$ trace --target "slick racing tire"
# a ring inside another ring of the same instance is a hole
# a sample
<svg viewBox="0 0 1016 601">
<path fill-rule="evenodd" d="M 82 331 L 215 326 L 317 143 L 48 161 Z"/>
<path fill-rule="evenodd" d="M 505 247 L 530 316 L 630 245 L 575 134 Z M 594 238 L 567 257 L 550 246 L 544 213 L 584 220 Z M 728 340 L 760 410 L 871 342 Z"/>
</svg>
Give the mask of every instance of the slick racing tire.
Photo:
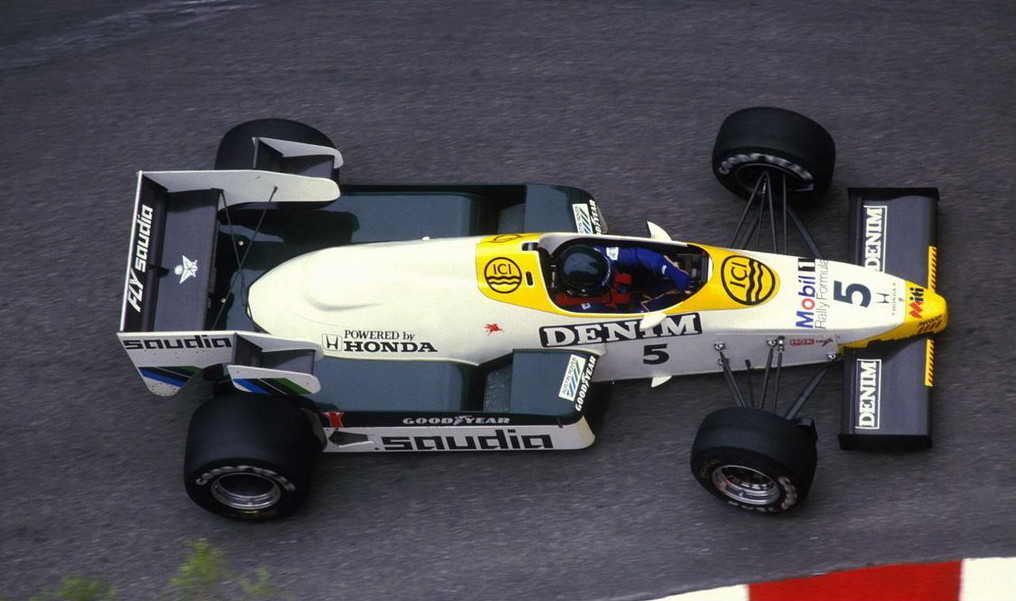
<svg viewBox="0 0 1016 601">
<path fill-rule="evenodd" d="M 242 123 L 233 127 L 225 134 L 220 142 L 215 163 L 216 170 L 252 169 L 254 164 L 254 146 L 251 138 L 262 137 L 271 138 L 335 148 L 333 142 L 324 134 L 311 126 L 295 121 L 283 119 L 260 119 Z"/>
<path fill-rule="evenodd" d="M 748 510 L 767 513 L 783 512 L 804 500 L 813 481 L 817 460 L 814 427 L 795 424 L 775 414 L 755 409 L 735 407 L 723 409 L 708 415 L 699 428 L 691 453 L 691 469 L 697 480 L 714 495 L 732 505 Z"/>
<path fill-rule="evenodd" d="M 310 421 L 301 410 L 284 400 L 263 395 L 233 394 L 212 399 L 197 409 L 190 423 L 185 456 L 185 486 L 190 497 L 197 505 L 220 515 L 245 520 L 261 520 L 282 517 L 293 512 L 301 505 L 308 491 L 313 463 L 320 450 L 320 442 L 313 432 Z"/>
<path fill-rule="evenodd" d="M 750 197 L 761 174 L 766 171 L 780 180 L 786 176 L 788 200 L 821 198 L 830 187 L 835 164 L 835 144 L 830 134 L 820 125 L 806 116 L 787 110 L 768 107 L 756 107 L 740 110 L 729 115 L 720 127 L 712 152 L 712 168 L 715 176 L 725 187 L 744 200 Z"/>
</svg>

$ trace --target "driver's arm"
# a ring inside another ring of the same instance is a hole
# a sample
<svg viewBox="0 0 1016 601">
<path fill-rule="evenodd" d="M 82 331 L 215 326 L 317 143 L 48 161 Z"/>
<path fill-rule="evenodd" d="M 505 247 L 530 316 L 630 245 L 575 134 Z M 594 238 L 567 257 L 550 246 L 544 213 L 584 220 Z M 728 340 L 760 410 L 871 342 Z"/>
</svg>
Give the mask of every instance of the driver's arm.
<svg viewBox="0 0 1016 601">
<path fill-rule="evenodd" d="M 678 291 L 685 292 L 691 285 L 691 276 L 679 267 L 663 254 L 644 248 L 638 247 L 636 248 L 621 248 L 616 262 L 624 270 L 642 270 L 650 272 L 662 279 L 670 280 Z"/>
</svg>

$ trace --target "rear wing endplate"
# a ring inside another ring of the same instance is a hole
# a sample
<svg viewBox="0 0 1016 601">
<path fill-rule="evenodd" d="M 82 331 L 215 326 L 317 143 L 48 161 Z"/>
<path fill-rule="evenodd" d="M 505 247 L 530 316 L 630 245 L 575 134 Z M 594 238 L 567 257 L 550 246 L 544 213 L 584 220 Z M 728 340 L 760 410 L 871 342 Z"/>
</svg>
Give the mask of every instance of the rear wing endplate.
<svg viewBox="0 0 1016 601">
<path fill-rule="evenodd" d="M 151 392 L 161 396 L 174 395 L 192 378 L 208 368 L 221 365 L 237 389 L 247 392 L 277 395 L 293 395 L 312 394 L 320 391 L 320 383 L 313 373 L 315 362 L 324 356 L 320 345 L 249 332 L 231 331 L 119 332 L 118 338 Z"/>
<path fill-rule="evenodd" d="M 333 179 L 344 162 L 341 153 L 335 148 L 278 139 L 260 137 L 253 140 L 255 145 L 253 165 L 254 169 L 298 174 L 308 176 L 316 176 Z"/>
<path fill-rule="evenodd" d="M 867 449 L 882 450 L 927 448 L 931 446 L 931 394 L 933 382 L 934 341 L 927 336 L 900 342 L 872 345 L 862 349 L 846 349 L 844 356 L 845 364 L 840 445 L 843 449 Z M 933 188 L 850 188 L 850 257 L 856 264 L 888 273 L 931 289 L 935 288 L 936 248 L 938 190 Z"/>
</svg>

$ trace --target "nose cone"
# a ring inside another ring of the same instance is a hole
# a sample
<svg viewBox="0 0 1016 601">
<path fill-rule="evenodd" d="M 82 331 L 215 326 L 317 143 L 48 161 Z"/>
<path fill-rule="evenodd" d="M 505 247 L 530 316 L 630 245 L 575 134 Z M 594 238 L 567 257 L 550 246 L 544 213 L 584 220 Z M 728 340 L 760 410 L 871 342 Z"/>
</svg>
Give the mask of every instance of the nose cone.
<svg viewBox="0 0 1016 601">
<path fill-rule="evenodd" d="M 922 287 L 908 282 L 907 289 L 907 300 L 903 323 L 892 332 L 894 339 L 899 339 L 941 332 L 946 327 L 948 320 L 948 312 L 946 300 L 932 289 Z"/>
<path fill-rule="evenodd" d="M 863 348 L 872 342 L 884 342 L 902 340 L 934 334 L 940 332 L 946 327 L 948 320 L 948 312 L 946 300 L 932 289 L 908 282 L 904 282 L 906 291 L 904 301 L 904 306 L 895 313 L 897 326 L 880 334 L 858 341 L 844 343 L 845 347 Z"/>
</svg>

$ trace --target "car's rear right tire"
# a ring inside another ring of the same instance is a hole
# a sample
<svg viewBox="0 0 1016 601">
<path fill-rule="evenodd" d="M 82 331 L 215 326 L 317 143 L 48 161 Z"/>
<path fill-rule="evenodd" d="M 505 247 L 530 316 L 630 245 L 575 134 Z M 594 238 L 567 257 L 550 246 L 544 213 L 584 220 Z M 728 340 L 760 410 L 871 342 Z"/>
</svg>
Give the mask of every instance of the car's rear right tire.
<svg viewBox="0 0 1016 601">
<path fill-rule="evenodd" d="M 283 399 L 261 395 L 236 393 L 214 398 L 197 409 L 190 423 L 185 458 L 185 486 L 190 497 L 199 506 L 223 516 L 246 520 L 261 520 L 282 517 L 295 511 L 303 502 L 308 492 L 314 460 L 320 451 L 320 440 L 314 435 L 309 418 L 302 410 Z"/>
</svg>

